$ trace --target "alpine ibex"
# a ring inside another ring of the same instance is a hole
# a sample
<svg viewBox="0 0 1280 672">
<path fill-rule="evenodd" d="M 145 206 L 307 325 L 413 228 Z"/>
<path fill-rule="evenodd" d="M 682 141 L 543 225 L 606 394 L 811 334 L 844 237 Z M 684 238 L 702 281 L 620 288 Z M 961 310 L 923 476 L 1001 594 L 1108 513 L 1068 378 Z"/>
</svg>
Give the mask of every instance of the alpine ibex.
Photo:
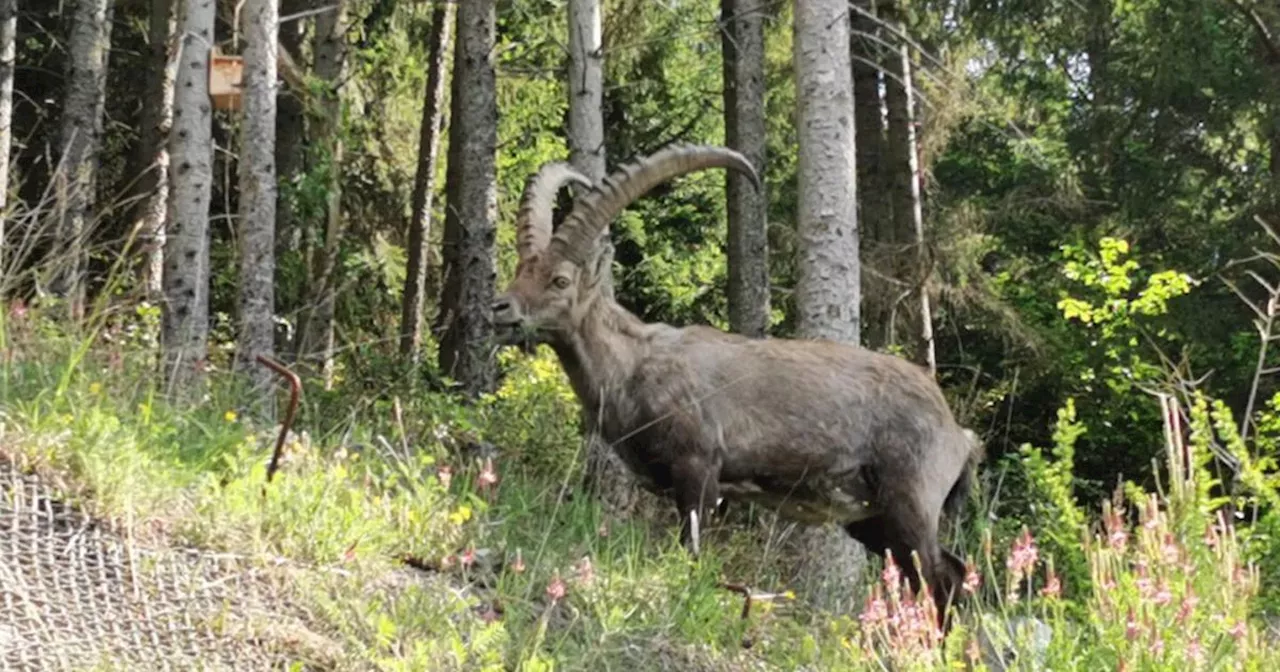
<svg viewBox="0 0 1280 672">
<path fill-rule="evenodd" d="M 548 344 L 556 353 L 591 423 L 649 490 L 671 495 L 681 515 L 681 542 L 697 553 L 698 527 L 724 497 L 764 503 L 788 518 L 807 523 L 835 521 L 873 553 L 891 551 L 917 592 L 921 586 L 909 553 L 916 551 L 941 615 L 965 575 L 964 563 L 938 543 L 941 512 L 955 513 L 967 496 L 977 437 L 956 422 L 937 384 L 922 368 L 897 357 L 829 340 L 752 339 L 704 326 L 683 327 L 644 323 L 600 289 L 610 270 L 601 231 L 629 204 L 666 179 L 715 166 L 740 171 L 759 189 L 760 178 L 745 157 L 727 148 L 678 144 L 626 165 L 594 185 L 563 162 L 547 163 L 527 182 L 517 218 L 518 265 L 513 280 L 492 305 L 497 340 L 503 345 Z M 571 182 L 588 187 L 557 231 L 552 231 L 552 205 L 559 190 Z"/>
</svg>

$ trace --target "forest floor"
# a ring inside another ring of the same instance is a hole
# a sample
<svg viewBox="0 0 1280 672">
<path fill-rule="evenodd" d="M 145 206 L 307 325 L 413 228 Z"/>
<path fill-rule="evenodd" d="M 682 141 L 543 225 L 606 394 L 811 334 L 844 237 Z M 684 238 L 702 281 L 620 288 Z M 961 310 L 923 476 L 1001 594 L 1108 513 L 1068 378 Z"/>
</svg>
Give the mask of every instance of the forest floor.
<svg viewBox="0 0 1280 672">
<path fill-rule="evenodd" d="M 32 669 L 589 670 L 774 670 L 938 669 L 995 662 L 995 650 L 1056 669 L 1186 669 L 1188 664 L 1265 670 L 1280 658 L 1261 621 L 1247 618 L 1257 580 L 1232 556 L 1226 536 L 1206 552 L 1186 538 L 1182 568 L 1169 568 L 1170 599 L 1145 595 L 1141 576 L 1116 570 L 1120 588 L 1073 596 L 1043 584 L 1016 605 L 970 611 L 943 642 L 933 637 L 922 609 L 870 572 L 847 613 L 820 612 L 803 605 L 761 548 L 759 530 L 732 524 L 708 531 L 701 557 L 690 558 L 677 542 L 673 515 L 610 516 L 580 490 L 576 406 L 551 357 L 513 359 L 501 390 L 473 405 L 460 405 L 436 394 L 367 388 L 380 374 L 349 371 L 337 393 L 309 387 L 280 472 L 267 483 L 267 464 L 280 426 L 257 426 L 238 409 L 240 395 L 216 372 L 202 401 L 193 408 L 168 404 L 151 374 L 155 349 L 130 329 L 109 327 L 92 338 L 71 339 L 30 321 L 0 331 L 0 668 Z M 1039 575 L 1045 560 L 1027 556 L 1029 536 L 1008 555 Z M 983 565 L 993 577 L 1007 561 L 998 548 Z M 755 598 L 744 618 L 743 596 L 725 583 L 747 586 Z M 991 643 L 1016 622 L 1019 641 Z"/>
</svg>

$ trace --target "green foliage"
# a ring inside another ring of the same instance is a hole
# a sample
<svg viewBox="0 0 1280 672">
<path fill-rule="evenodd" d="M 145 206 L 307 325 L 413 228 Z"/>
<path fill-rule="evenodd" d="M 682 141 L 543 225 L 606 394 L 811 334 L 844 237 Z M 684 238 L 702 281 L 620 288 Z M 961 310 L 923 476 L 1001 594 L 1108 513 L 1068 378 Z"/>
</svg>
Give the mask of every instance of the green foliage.
<svg viewBox="0 0 1280 672">
<path fill-rule="evenodd" d="M 1037 530 L 1042 546 L 1054 560 L 1057 568 L 1065 582 L 1083 592 L 1089 590 L 1088 564 L 1081 543 L 1080 533 L 1086 524 L 1086 514 L 1077 501 L 1074 483 L 1075 447 L 1077 439 L 1088 430 L 1077 420 L 1074 401 L 1068 398 L 1066 406 L 1058 410 L 1058 419 L 1053 436 L 1053 460 L 1048 459 L 1040 449 L 1028 444 L 1020 448 L 1021 466 L 1024 471 L 1027 485 L 1028 514 L 1014 519 Z"/>
<path fill-rule="evenodd" d="M 1191 292 L 1193 282 L 1187 274 L 1168 270 L 1142 275 L 1140 263 L 1131 256 L 1128 241 L 1112 237 L 1101 238 L 1096 256 L 1075 245 L 1063 246 L 1063 276 L 1073 284 L 1061 291 L 1057 307 L 1067 322 L 1079 322 L 1084 328 L 1075 333 L 1067 364 L 1074 373 L 1073 394 L 1089 400 L 1084 420 L 1093 431 L 1095 446 L 1113 445 L 1154 446 L 1155 441 L 1144 428 L 1159 421 L 1143 391 L 1165 380 L 1170 347 L 1179 341 L 1178 334 L 1160 320 L 1169 313 L 1170 302 Z M 1111 470 L 1133 477 L 1146 472 L 1141 463 L 1149 461 L 1152 452 L 1130 450 L 1122 463 L 1111 459 Z"/>
</svg>

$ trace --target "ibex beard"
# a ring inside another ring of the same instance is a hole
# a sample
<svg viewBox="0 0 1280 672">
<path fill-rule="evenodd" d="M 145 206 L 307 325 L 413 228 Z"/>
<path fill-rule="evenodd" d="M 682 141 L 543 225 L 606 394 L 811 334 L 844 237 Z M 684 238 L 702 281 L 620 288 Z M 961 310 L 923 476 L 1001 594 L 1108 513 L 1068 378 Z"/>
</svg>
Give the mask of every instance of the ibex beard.
<svg viewBox="0 0 1280 672">
<path fill-rule="evenodd" d="M 681 516 L 681 542 L 696 553 L 696 532 L 723 498 L 764 503 L 786 518 L 812 524 L 835 522 L 874 554 L 891 552 L 916 592 L 926 580 L 942 618 L 965 574 L 964 563 L 938 543 L 941 514 L 957 512 L 964 503 L 980 447 L 976 436 L 956 422 L 938 385 L 924 369 L 900 358 L 829 340 L 752 339 L 703 326 L 677 327 L 642 322 L 602 290 L 610 271 L 604 227 L 629 204 L 665 180 L 714 166 L 739 171 L 760 189 L 758 173 L 743 156 L 727 148 L 677 144 L 626 165 L 594 185 L 563 162 L 547 163 L 527 182 L 516 224 L 519 262 L 511 283 L 491 306 L 498 341 L 507 345 L 547 344 L 555 351 L 593 429 L 609 442 L 646 488 L 672 497 Z M 558 191 L 572 182 L 588 188 L 557 230 L 552 230 L 552 205 Z M 913 565 L 911 552 L 919 554 L 920 572 Z"/>
</svg>

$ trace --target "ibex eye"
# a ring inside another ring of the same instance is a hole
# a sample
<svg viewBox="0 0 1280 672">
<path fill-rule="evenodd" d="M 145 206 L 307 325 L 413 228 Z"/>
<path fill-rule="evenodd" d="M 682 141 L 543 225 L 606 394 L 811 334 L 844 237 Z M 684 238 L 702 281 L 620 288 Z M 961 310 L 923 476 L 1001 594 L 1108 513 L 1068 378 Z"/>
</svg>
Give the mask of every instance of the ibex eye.
<svg viewBox="0 0 1280 672">
<path fill-rule="evenodd" d="M 553 279 L 553 284 L 556 288 L 560 289 L 564 289 L 568 287 L 570 283 L 570 279 L 566 276 L 558 276 Z"/>
</svg>

